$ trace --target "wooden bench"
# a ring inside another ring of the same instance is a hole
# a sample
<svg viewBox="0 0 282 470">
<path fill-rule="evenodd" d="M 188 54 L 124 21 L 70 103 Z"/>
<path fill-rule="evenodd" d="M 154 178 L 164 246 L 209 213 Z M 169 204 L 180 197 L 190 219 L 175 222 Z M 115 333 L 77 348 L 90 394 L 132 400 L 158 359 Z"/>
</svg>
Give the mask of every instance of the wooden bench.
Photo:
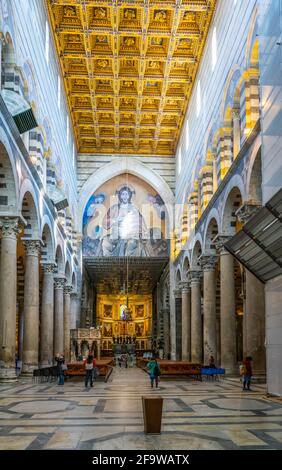
<svg viewBox="0 0 282 470">
<path fill-rule="evenodd" d="M 201 364 L 188 362 L 189 361 L 174 361 L 157 359 L 158 364 L 159 363 L 161 371 L 161 376 L 168 377 L 182 376 L 189 377 L 196 380 L 201 380 Z M 137 361 L 137 365 L 145 371 L 148 372 L 147 365 L 150 359 L 140 358 Z"/>
<path fill-rule="evenodd" d="M 68 363 L 67 366 L 68 368 L 65 374 L 70 377 L 83 376 L 84 378 L 86 374 L 85 370 L 85 366 L 83 362 L 79 362 L 75 363 Z M 99 371 L 99 375 L 108 379 L 109 375 L 109 371 L 112 369 L 113 363 L 113 359 L 109 358 L 111 359 L 103 359 L 97 360 L 97 367 Z"/>
</svg>

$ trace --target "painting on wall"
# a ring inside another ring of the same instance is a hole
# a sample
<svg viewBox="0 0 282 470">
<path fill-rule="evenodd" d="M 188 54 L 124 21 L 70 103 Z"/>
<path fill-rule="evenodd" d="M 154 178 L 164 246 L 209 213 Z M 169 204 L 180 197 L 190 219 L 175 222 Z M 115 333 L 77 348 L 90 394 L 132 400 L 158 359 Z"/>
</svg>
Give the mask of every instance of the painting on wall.
<svg viewBox="0 0 282 470">
<path fill-rule="evenodd" d="M 134 333 L 134 325 L 133 323 L 129 323 L 128 326 L 128 333 L 129 335 L 133 335 Z"/>
<path fill-rule="evenodd" d="M 118 323 L 115 323 L 114 326 L 114 335 L 118 335 L 119 333 L 119 327 Z"/>
<path fill-rule="evenodd" d="M 135 326 L 135 333 L 137 337 L 143 336 L 144 334 L 144 323 L 136 323 Z"/>
<path fill-rule="evenodd" d="M 112 323 L 106 323 L 106 321 L 103 325 L 103 336 L 106 337 L 111 337 L 113 336 L 112 329 Z"/>
<path fill-rule="evenodd" d="M 104 318 L 112 318 L 112 305 L 106 304 L 104 304 L 103 307 L 103 314 Z"/>
<path fill-rule="evenodd" d="M 168 229 L 167 224 L 168 219 L 165 205 L 161 197 L 150 185 L 133 175 L 124 174 L 113 178 L 100 187 L 90 198 L 85 209 L 83 219 L 83 256 L 91 256 L 120 257 L 124 256 L 141 257 L 167 257 L 169 253 Z"/>
<path fill-rule="evenodd" d="M 135 308 L 135 314 L 136 318 L 144 318 L 144 305 L 142 304 L 138 305 L 136 305 Z"/>
</svg>

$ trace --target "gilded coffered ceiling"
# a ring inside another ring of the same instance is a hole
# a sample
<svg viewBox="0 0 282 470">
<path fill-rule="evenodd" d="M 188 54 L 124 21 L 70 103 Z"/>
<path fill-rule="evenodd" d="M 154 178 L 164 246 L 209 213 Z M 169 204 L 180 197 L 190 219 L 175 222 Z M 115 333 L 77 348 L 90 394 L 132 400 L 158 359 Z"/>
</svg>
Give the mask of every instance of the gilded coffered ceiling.
<svg viewBox="0 0 282 470">
<path fill-rule="evenodd" d="M 167 155 L 174 154 L 196 74 L 217 0 L 127 0 L 96 1 L 88 0 L 47 0 L 48 9 L 64 76 L 65 84 L 77 139 L 77 145 L 79 153 L 121 153 Z"/>
</svg>

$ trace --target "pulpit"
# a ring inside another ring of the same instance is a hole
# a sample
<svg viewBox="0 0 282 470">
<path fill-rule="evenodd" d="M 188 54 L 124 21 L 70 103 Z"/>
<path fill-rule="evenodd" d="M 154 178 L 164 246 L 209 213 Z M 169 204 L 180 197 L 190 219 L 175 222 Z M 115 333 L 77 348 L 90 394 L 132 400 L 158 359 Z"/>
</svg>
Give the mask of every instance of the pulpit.
<svg viewBox="0 0 282 470">
<path fill-rule="evenodd" d="M 101 329 L 92 327 L 90 328 L 80 328 L 71 330 L 71 362 L 76 362 L 80 360 L 84 357 L 88 355 L 89 351 L 92 351 L 94 356 L 100 360 L 101 340 Z"/>
</svg>

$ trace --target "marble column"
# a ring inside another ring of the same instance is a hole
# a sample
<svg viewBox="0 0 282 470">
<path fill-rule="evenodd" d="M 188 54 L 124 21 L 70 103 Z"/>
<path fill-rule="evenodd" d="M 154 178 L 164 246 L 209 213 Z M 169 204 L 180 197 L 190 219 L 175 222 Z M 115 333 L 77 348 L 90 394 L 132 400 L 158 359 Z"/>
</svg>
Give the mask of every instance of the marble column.
<svg viewBox="0 0 282 470">
<path fill-rule="evenodd" d="M 200 284 L 201 274 L 201 269 L 190 269 L 189 272 L 190 281 L 191 289 L 191 361 L 195 363 L 202 363 L 202 328 L 201 305 L 201 288 Z"/>
<path fill-rule="evenodd" d="M 72 291 L 71 294 L 71 302 L 70 313 L 71 311 L 70 318 L 70 329 L 76 329 L 77 313 L 77 303 L 78 299 L 77 292 Z"/>
<path fill-rule="evenodd" d="M 245 337 L 245 347 L 244 356 L 247 355 L 252 356 L 253 360 L 253 372 L 257 375 L 265 375 L 266 371 L 265 335 L 265 295 L 264 284 L 260 281 L 251 273 L 246 268 L 245 272 L 246 276 L 246 293 L 245 327 L 243 334 Z"/>
<path fill-rule="evenodd" d="M 169 357 L 170 349 L 170 313 L 169 308 L 164 308 L 163 311 L 163 315 L 164 335 L 164 357 L 167 359 Z"/>
<path fill-rule="evenodd" d="M 43 276 L 42 293 L 42 306 L 40 328 L 40 364 L 42 367 L 47 366 L 51 366 L 53 363 L 53 349 L 54 327 L 54 278 L 55 264 L 49 263 L 42 263 Z"/>
<path fill-rule="evenodd" d="M 54 348 L 53 355 L 55 356 L 57 353 L 62 354 L 64 353 L 64 294 L 65 278 L 59 276 L 54 278 L 55 297 L 54 318 Z"/>
<path fill-rule="evenodd" d="M 241 135 L 240 116 L 240 110 L 235 108 L 232 110 L 233 126 L 233 152 L 234 158 L 235 160 L 238 155 L 240 150 L 241 144 Z"/>
<path fill-rule="evenodd" d="M 208 364 L 211 354 L 215 359 L 215 363 L 217 363 L 217 352 L 216 309 L 216 287 L 215 268 L 217 257 L 212 255 L 201 255 L 201 263 L 203 270 L 203 298 L 204 326 L 203 330 L 204 340 L 204 364 Z"/>
<path fill-rule="evenodd" d="M 71 308 L 71 298 L 72 286 L 66 285 L 64 289 L 64 353 L 66 362 L 69 362 L 70 358 L 70 338 Z"/>
<path fill-rule="evenodd" d="M 182 360 L 189 361 L 191 357 L 191 297 L 189 285 L 189 282 L 182 282 L 180 286 L 182 291 Z"/>
<path fill-rule="evenodd" d="M 176 351 L 176 355 L 175 359 L 177 360 L 181 360 L 182 358 L 182 295 L 181 290 L 182 289 L 178 288 L 174 290 L 175 306 L 175 333 Z"/>
<path fill-rule="evenodd" d="M 24 295 L 24 324 L 23 347 L 23 367 L 22 372 L 26 374 L 32 374 L 34 369 L 38 368 L 39 358 L 39 259 L 41 242 L 37 240 L 25 240 L 24 243 L 26 256 L 25 261 Z"/>
<path fill-rule="evenodd" d="M 16 340 L 16 325 L 17 303 L 17 248 L 18 218 L 0 219 L 1 236 L 0 289 L 0 381 L 12 381 L 17 379 L 15 368 Z"/>
<path fill-rule="evenodd" d="M 226 369 L 227 374 L 238 374 L 236 346 L 236 327 L 235 304 L 235 289 L 234 266 L 234 261 L 233 257 L 224 247 L 224 243 L 226 243 L 229 238 L 228 236 L 222 236 L 218 235 L 215 240 L 216 247 L 220 256 L 220 326 L 221 348 L 221 366 Z"/>
</svg>

